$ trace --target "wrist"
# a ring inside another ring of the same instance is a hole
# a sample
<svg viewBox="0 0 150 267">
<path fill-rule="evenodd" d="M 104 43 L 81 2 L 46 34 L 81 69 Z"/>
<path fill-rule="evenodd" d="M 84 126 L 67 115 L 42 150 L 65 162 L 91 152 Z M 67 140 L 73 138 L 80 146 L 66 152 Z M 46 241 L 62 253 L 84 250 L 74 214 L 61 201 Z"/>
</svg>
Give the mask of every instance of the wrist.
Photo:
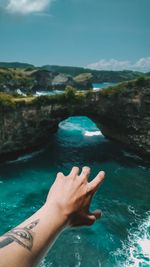
<svg viewBox="0 0 150 267">
<path fill-rule="evenodd" d="M 64 212 L 66 211 L 62 209 L 57 203 L 48 201 L 48 202 L 46 201 L 44 205 L 43 205 L 41 209 L 42 209 L 42 213 L 43 213 L 46 220 L 49 221 L 54 220 L 52 221 L 56 223 L 56 225 L 57 225 L 61 228 L 63 229 L 68 227 L 69 225 L 69 216 Z"/>
</svg>

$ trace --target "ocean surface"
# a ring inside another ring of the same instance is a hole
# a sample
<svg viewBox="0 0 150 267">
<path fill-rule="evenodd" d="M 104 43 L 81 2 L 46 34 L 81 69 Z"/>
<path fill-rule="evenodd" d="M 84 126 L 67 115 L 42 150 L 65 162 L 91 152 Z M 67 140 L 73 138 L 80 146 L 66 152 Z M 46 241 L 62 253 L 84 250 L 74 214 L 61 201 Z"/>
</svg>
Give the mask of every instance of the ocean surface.
<svg viewBox="0 0 150 267">
<path fill-rule="evenodd" d="M 95 83 L 93 84 L 93 88 L 94 92 L 96 90 L 108 88 L 110 86 L 112 86 L 116 84 L 117 83 L 106 82 L 102 82 L 104 83 Z M 45 91 L 39 90 L 41 91 L 38 91 L 33 95 L 36 96 L 49 95 L 62 94 L 63 91 L 61 90 Z M 22 95 L 22 94 L 25 95 L 21 92 L 20 88 L 18 92 L 18 93 Z"/>
<path fill-rule="evenodd" d="M 49 189 L 53 182 L 58 171 L 63 171 L 66 175 L 74 165 L 81 167 L 87 165 L 91 167 L 91 180 L 100 169 L 106 171 L 106 177 L 105 181 L 94 197 L 91 207 L 91 210 L 99 208 L 103 211 L 103 215 L 102 219 L 97 221 L 92 227 L 86 227 L 64 231 L 60 236 L 45 259 L 41 263 L 40 267 L 137 267 L 150 267 L 150 166 L 140 158 L 126 151 L 120 146 L 104 138 L 100 131 L 92 121 L 86 117 L 71 117 L 60 123 L 58 132 L 51 138 L 51 142 L 44 150 L 28 155 L 22 157 L 17 160 L 0 165 L 0 235 L 14 227 L 33 213 L 43 204 Z"/>
<path fill-rule="evenodd" d="M 93 90 L 96 90 L 108 88 L 110 86 L 114 86 L 118 83 L 108 82 L 104 82 L 102 83 L 93 83 Z"/>
</svg>

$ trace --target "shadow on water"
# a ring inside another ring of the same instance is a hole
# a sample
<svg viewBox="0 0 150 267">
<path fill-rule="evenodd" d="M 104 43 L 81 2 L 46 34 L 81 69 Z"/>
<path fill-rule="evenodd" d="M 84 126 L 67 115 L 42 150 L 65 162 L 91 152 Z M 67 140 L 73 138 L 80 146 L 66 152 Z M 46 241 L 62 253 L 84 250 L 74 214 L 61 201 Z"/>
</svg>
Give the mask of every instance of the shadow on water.
<svg viewBox="0 0 150 267">
<path fill-rule="evenodd" d="M 95 162 L 97 162 L 101 164 L 107 162 L 116 162 L 122 166 L 133 167 L 140 166 L 144 168 L 149 168 L 149 162 L 145 161 L 140 157 L 133 153 L 125 149 L 122 145 L 107 139 L 101 134 L 97 136 L 84 136 L 85 130 L 97 131 L 98 133 L 99 130 L 93 122 L 89 118 L 85 117 L 70 117 L 62 123 L 61 121 L 61 126 L 56 134 L 52 135 L 50 141 L 48 145 L 45 149 L 33 153 L 29 155 L 25 155 L 14 161 L 7 162 L 0 165 L 0 175 L 3 176 L 11 177 L 16 174 L 16 170 L 21 171 L 25 168 L 32 169 L 34 168 L 39 169 L 47 169 L 47 170 L 56 166 L 63 169 L 64 164 L 68 163 L 68 167 L 75 165 L 82 167 L 85 163 L 90 166 Z M 83 118 L 84 123 L 82 123 L 82 118 Z M 15 166 L 17 166 L 15 171 Z"/>
</svg>

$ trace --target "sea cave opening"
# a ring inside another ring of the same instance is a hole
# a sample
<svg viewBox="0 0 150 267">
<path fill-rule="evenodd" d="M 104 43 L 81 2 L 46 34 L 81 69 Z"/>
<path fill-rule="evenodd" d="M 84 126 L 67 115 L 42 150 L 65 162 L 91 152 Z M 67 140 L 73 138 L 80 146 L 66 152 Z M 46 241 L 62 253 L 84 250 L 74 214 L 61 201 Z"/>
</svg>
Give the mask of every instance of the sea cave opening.
<svg viewBox="0 0 150 267">
<path fill-rule="evenodd" d="M 81 146 L 81 147 L 92 144 L 101 142 L 105 142 L 106 139 L 105 138 L 102 133 L 93 120 L 86 116 L 71 116 L 64 120 L 59 123 L 57 134 L 57 138 L 62 141 L 63 139 L 67 146 L 74 146 L 78 147 Z"/>
</svg>

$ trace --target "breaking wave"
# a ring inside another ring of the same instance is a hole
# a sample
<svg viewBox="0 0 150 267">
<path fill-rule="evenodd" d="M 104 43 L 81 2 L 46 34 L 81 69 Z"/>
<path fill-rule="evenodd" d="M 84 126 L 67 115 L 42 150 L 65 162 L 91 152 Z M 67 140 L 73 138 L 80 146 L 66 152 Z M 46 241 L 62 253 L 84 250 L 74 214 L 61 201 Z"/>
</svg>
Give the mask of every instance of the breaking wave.
<svg viewBox="0 0 150 267">
<path fill-rule="evenodd" d="M 85 131 L 84 135 L 86 136 L 90 136 L 88 137 L 93 136 L 98 136 L 102 135 L 101 131 Z"/>
<path fill-rule="evenodd" d="M 127 267 L 149 267 L 150 265 L 150 211 L 146 213 L 146 218 L 140 222 L 139 226 L 135 229 L 133 226 L 129 231 L 129 233 L 127 241 L 123 242 L 122 245 L 122 249 L 119 249 L 117 252 L 119 258 L 126 258 L 125 262 L 120 263 L 118 266 Z M 130 207 L 129 210 L 132 214 L 133 212 L 135 216 L 137 216 L 136 212 L 134 209 Z"/>
<path fill-rule="evenodd" d="M 21 156 L 14 160 L 9 161 L 6 163 L 14 163 L 21 162 L 25 162 L 35 157 L 44 151 L 42 148 L 41 150 L 28 154 Z"/>
<path fill-rule="evenodd" d="M 90 120 L 89 118 L 85 117 L 75 116 L 77 117 L 71 117 L 63 121 L 59 124 L 59 128 L 62 130 L 70 132 L 75 132 L 80 133 L 85 136 L 91 137 L 96 136 L 102 136 L 102 135 L 101 131 L 97 128 L 95 123 Z"/>
</svg>

